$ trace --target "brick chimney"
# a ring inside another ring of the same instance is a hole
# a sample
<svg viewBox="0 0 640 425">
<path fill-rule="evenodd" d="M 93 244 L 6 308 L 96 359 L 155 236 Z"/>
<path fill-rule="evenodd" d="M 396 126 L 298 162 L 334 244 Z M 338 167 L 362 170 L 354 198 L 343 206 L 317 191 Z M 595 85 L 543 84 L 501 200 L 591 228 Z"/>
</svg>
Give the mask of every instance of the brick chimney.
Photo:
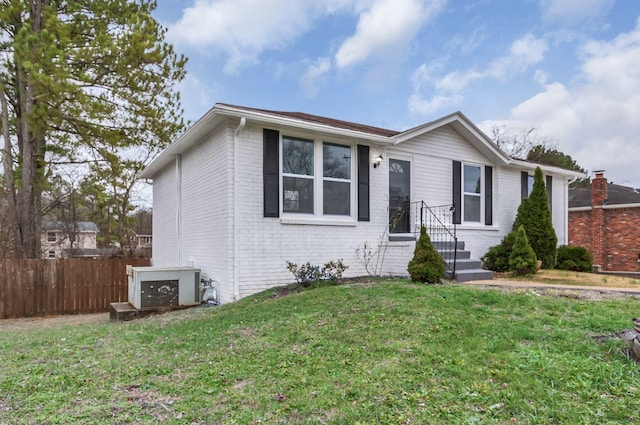
<svg viewBox="0 0 640 425">
<path fill-rule="evenodd" d="M 595 171 L 595 178 L 591 183 L 591 206 L 593 207 L 600 206 L 604 205 L 608 197 L 608 186 L 606 178 L 604 178 L 604 170 Z"/>
<path fill-rule="evenodd" d="M 595 171 L 595 177 L 591 183 L 591 250 L 593 257 L 593 263 L 594 267 L 599 267 L 601 271 L 607 270 L 606 259 L 605 222 L 605 216 L 603 207 L 606 203 L 608 196 L 608 185 L 607 180 L 604 176 L 604 170 Z"/>
</svg>

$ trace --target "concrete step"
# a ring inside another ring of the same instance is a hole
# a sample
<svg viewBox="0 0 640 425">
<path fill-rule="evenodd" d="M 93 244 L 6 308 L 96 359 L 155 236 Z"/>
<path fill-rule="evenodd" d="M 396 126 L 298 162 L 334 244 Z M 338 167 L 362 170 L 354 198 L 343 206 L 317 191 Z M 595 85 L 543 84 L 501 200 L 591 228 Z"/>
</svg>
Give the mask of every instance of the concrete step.
<svg viewBox="0 0 640 425">
<path fill-rule="evenodd" d="M 457 240 L 457 244 L 454 244 L 454 241 L 432 241 L 432 243 L 435 249 L 439 251 L 452 250 L 456 246 L 459 251 L 464 250 L 465 246 L 465 245 L 464 241 Z"/>
<path fill-rule="evenodd" d="M 456 272 L 464 270 L 481 269 L 482 267 L 482 263 L 480 260 L 472 259 L 456 259 Z M 453 261 L 446 261 L 448 268 L 452 268 Z"/>
<path fill-rule="evenodd" d="M 440 254 L 445 260 L 449 259 L 453 259 L 455 253 L 456 259 L 467 259 L 471 258 L 471 253 L 470 251 L 462 250 L 458 250 L 456 253 L 452 250 L 437 250 Z"/>
<path fill-rule="evenodd" d="M 486 270 L 478 268 L 479 269 L 456 270 L 456 274 L 455 279 L 458 282 L 464 282 L 476 280 L 491 280 L 493 277 L 493 272 L 489 270 Z"/>
</svg>

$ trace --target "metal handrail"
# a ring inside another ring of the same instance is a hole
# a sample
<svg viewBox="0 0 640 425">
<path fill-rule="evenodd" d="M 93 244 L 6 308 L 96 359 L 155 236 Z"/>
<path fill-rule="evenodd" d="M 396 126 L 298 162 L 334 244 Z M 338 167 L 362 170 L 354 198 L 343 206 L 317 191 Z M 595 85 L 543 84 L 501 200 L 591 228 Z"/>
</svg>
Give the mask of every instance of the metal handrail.
<svg viewBox="0 0 640 425">
<path fill-rule="evenodd" d="M 422 226 L 424 225 L 433 244 L 444 259 L 447 268 L 453 277 L 455 278 L 457 253 L 457 244 L 456 225 L 453 221 L 453 214 L 455 211 L 455 206 L 450 204 L 446 205 L 433 206 L 429 206 L 423 201 L 411 202 L 411 217 L 416 217 L 413 221 L 415 224 L 414 233 L 419 233 Z"/>
</svg>

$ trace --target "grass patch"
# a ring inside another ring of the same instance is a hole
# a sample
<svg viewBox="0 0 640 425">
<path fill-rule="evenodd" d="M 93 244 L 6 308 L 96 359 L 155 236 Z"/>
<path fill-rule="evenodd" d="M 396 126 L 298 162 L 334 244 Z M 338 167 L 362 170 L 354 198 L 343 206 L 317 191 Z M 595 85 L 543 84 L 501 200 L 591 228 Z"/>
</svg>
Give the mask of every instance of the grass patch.
<svg viewBox="0 0 640 425">
<path fill-rule="evenodd" d="M 407 423 L 458 424 L 637 423 L 640 368 L 623 355 L 624 341 L 593 336 L 612 334 L 630 326 L 631 318 L 638 316 L 638 302 L 634 299 L 591 301 L 483 290 L 470 287 L 414 285 L 402 280 L 366 284 L 324 285 L 283 296 L 276 289 L 220 308 L 198 308 L 122 324 L 105 323 L 0 332 L 0 423 L 24 424 L 101 423 L 235 423 L 340 424 Z"/>
</svg>

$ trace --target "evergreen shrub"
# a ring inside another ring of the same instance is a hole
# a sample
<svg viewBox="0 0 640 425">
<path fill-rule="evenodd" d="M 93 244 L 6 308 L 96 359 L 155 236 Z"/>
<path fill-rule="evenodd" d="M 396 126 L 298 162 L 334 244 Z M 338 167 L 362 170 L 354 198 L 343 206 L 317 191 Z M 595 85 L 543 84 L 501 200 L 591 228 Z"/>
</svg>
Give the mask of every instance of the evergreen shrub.
<svg viewBox="0 0 640 425">
<path fill-rule="evenodd" d="M 408 266 L 408 271 L 412 281 L 417 282 L 438 283 L 445 273 L 445 263 L 442 257 L 433 246 L 424 226 L 421 226 L 420 236 L 416 244 L 413 257 Z"/>
<path fill-rule="evenodd" d="M 537 269 L 537 259 L 534 251 L 529 243 L 524 225 L 518 226 L 518 228 L 509 261 L 510 270 L 514 276 L 522 276 L 536 273 Z"/>
<path fill-rule="evenodd" d="M 509 260 L 517 232 L 512 231 L 504 238 L 501 243 L 490 248 L 485 255 L 480 258 L 483 264 L 483 268 L 497 272 L 505 272 L 509 271 Z"/>
<path fill-rule="evenodd" d="M 556 269 L 584 272 L 592 272 L 593 255 L 583 246 L 570 246 L 564 245 L 559 247 L 557 253 Z"/>
</svg>

